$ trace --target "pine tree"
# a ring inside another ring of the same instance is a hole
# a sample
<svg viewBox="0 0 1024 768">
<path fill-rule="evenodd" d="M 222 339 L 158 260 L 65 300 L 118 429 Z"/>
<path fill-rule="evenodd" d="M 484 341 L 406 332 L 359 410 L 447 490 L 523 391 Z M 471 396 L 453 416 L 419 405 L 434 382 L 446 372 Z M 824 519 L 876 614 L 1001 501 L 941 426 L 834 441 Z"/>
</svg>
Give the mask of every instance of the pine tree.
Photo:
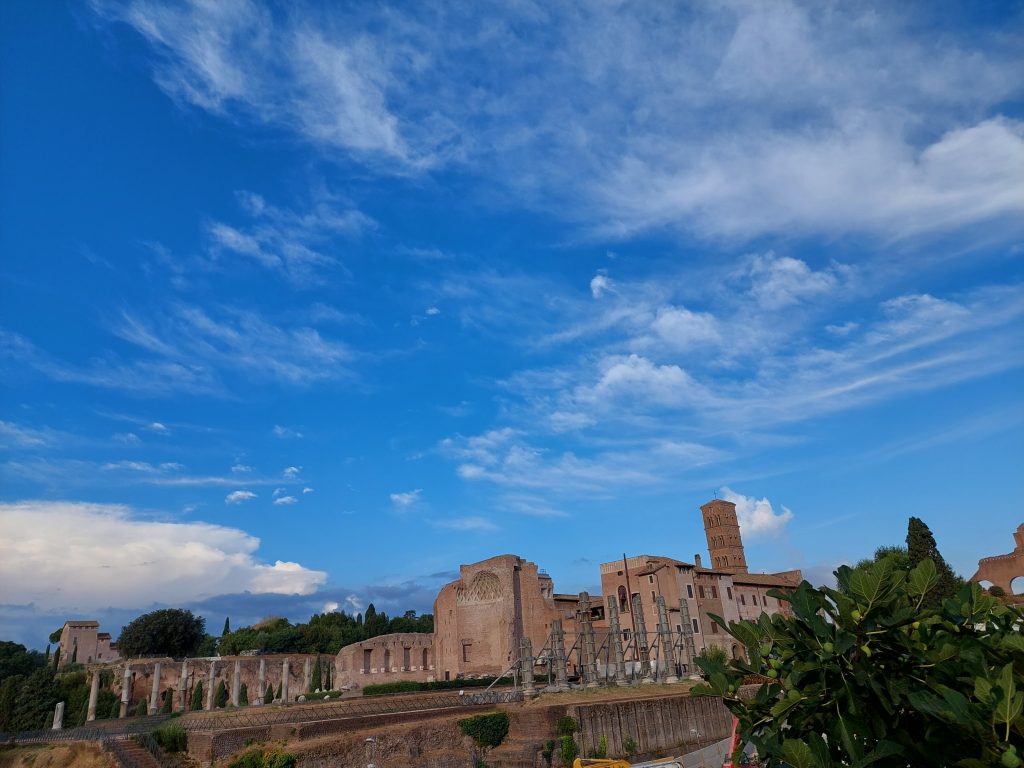
<svg viewBox="0 0 1024 768">
<path fill-rule="evenodd" d="M 222 708 L 226 706 L 228 701 L 228 693 L 225 681 L 221 680 L 218 685 L 215 693 L 214 702 L 214 708 Z"/>
<path fill-rule="evenodd" d="M 245 706 L 249 705 L 247 683 L 242 683 L 240 687 L 239 702 L 240 706 Z"/>
<path fill-rule="evenodd" d="M 230 624 L 230 618 L 226 616 L 222 633 L 222 637 L 227 635 L 231 633 Z"/>
<path fill-rule="evenodd" d="M 307 693 L 312 693 L 321 687 L 322 669 L 320 656 L 318 653 L 317 655 L 307 687 Z"/>
<path fill-rule="evenodd" d="M 190 702 L 190 711 L 199 711 L 203 709 L 203 683 L 200 679 L 197 683 L 194 689 Z"/>
<path fill-rule="evenodd" d="M 275 698 L 273 689 L 272 685 L 268 683 L 264 695 L 263 704 L 271 704 Z"/>
<path fill-rule="evenodd" d="M 908 524 L 908 531 L 906 541 L 911 567 L 916 567 L 923 559 L 931 559 L 935 565 L 938 578 L 938 584 L 929 594 L 925 605 L 934 606 L 939 605 L 944 600 L 955 595 L 962 580 L 957 577 L 940 553 L 932 533 L 926 524 L 920 518 L 910 517 Z"/>
</svg>

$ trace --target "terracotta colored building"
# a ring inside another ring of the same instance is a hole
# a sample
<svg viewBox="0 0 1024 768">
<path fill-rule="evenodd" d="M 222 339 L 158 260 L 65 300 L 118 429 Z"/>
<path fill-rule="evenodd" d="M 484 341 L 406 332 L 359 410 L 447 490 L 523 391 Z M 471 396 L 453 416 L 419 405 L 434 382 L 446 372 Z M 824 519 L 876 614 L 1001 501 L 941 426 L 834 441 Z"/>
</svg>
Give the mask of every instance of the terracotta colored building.
<svg viewBox="0 0 1024 768">
<path fill-rule="evenodd" d="M 94 620 L 68 620 L 63 626 L 59 642 L 60 658 L 60 667 L 70 663 L 73 657 L 77 663 L 85 664 L 113 662 L 120 658 L 116 644 L 112 643 L 110 634 L 99 630 L 99 623 Z"/>
<path fill-rule="evenodd" d="M 1015 587 L 1018 593 L 1024 593 L 1024 567 L 1024 522 L 1014 531 L 1015 549 L 1010 553 L 983 558 L 979 562 L 979 568 L 969 581 L 976 582 L 988 582 L 1003 589 L 1007 595 L 1015 594 Z"/>
<path fill-rule="evenodd" d="M 338 653 L 335 663 L 335 687 L 351 684 L 362 685 L 410 680 L 415 681 L 434 681 L 433 642 L 435 636 L 425 633 L 395 633 L 379 636 L 346 646 Z"/>
</svg>

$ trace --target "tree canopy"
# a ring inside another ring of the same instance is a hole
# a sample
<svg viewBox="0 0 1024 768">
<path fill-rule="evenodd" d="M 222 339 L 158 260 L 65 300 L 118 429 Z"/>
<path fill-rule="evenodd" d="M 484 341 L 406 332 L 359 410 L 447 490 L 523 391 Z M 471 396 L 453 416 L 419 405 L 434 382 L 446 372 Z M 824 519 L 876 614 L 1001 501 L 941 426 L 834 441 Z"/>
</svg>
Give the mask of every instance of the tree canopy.
<svg viewBox="0 0 1024 768">
<path fill-rule="evenodd" d="M 1018 751 L 1024 743 L 1024 635 L 1020 632 L 1024 611 L 1001 604 L 972 583 L 964 584 L 954 597 L 929 606 L 929 597 L 941 581 L 934 563 L 926 558 L 908 573 L 896 567 L 894 559 L 886 557 L 862 569 L 840 568 L 836 573 L 840 589 L 814 588 L 805 581 L 794 591 L 771 590 L 768 594 L 790 603 L 794 616 L 773 615 L 731 624 L 713 617 L 747 648 L 748 660 L 719 661 L 697 658 L 709 681 L 693 693 L 719 695 L 738 719 L 742 740 L 755 744 L 762 759 L 803 768 L 876 765 L 880 768 L 913 766 L 1016 767 L 1023 764 Z M 739 688 L 750 674 L 767 680 L 752 698 L 740 697 Z"/>
<path fill-rule="evenodd" d="M 205 620 L 187 610 L 177 609 L 161 609 L 143 615 L 135 619 L 123 628 L 118 641 L 118 649 L 122 657 L 170 656 L 176 658 L 196 655 L 205 635 Z"/>
<path fill-rule="evenodd" d="M 8 641 L 0 641 L 0 682 L 9 677 L 17 675 L 27 676 L 39 668 L 45 666 L 46 662 L 45 656 L 37 651 L 28 651 L 24 645 Z"/>
<path fill-rule="evenodd" d="M 955 574 L 939 552 L 934 536 L 926 524 L 918 517 L 910 517 L 908 524 L 908 531 L 906 539 L 908 559 L 912 568 L 927 559 L 934 563 L 938 579 L 937 584 L 925 599 L 928 605 L 938 605 L 943 600 L 956 594 L 964 580 Z"/>
</svg>

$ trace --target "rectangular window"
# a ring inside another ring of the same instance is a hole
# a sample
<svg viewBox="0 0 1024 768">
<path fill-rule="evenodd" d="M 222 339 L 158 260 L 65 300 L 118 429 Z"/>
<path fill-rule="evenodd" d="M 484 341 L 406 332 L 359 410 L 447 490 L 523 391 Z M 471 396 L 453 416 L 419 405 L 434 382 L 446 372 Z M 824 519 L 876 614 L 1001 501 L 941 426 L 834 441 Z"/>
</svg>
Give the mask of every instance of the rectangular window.
<svg viewBox="0 0 1024 768">
<path fill-rule="evenodd" d="M 752 595 L 752 601 L 754 605 L 757 605 L 758 603 L 757 595 L 756 593 Z"/>
<path fill-rule="evenodd" d="M 712 621 L 711 624 L 711 630 L 713 634 L 718 634 L 719 630 L 718 626 L 716 622 Z"/>
<path fill-rule="evenodd" d="M 651 592 L 652 604 L 656 604 L 656 592 L 652 590 Z"/>
<path fill-rule="evenodd" d="M 700 630 L 699 627 L 699 623 L 697 618 L 692 618 L 692 620 L 693 630 L 695 634 L 699 634 Z"/>
<path fill-rule="evenodd" d="M 463 662 L 466 663 L 470 662 L 471 655 L 470 650 L 472 645 L 467 643 L 462 645 L 463 655 Z"/>
<path fill-rule="evenodd" d="M 698 591 L 700 599 L 705 599 L 705 590 L 703 585 L 699 585 L 701 586 L 698 586 Z"/>
<path fill-rule="evenodd" d="M 624 641 L 628 641 L 630 638 L 630 629 L 626 629 L 622 631 Z"/>
<path fill-rule="evenodd" d="M 678 634 L 682 634 L 682 629 L 681 624 L 677 624 L 676 629 L 676 630 Z"/>
<path fill-rule="evenodd" d="M 693 589 L 692 585 L 688 584 L 687 585 L 687 592 L 689 599 L 693 599 L 694 596 Z"/>
<path fill-rule="evenodd" d="M 740 601 L 742 605 L 746 605 L 745 595 L 742 592 L 740 595 Z"/>
<path fill-rule="evenodd" d="M 654 583 L 654 578 L 653 574 L 651 575 L 649 575 L 649 583 L 652 584 Z"/>
<path fill-rule="evenodd" d="M 717 599 L 718 598 L 718 594 L 717 589 L 715 586 L 711 586 L 711 595 L 713 599 Z"/>
<path fill-rule="evenodd" d="M 727 587 L 727 595 L 730 602 L 733 598 L 732 590 L 731 587 Z"/>
</svg>

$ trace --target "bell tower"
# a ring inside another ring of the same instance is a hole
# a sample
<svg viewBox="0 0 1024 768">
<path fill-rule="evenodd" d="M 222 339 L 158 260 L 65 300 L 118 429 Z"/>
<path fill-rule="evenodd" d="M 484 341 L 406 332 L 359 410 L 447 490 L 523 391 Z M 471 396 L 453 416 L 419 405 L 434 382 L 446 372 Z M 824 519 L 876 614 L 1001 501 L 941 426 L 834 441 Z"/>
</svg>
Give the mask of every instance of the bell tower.
<svg viewBox="0 0 1024 768">
<path fill-rule="evenodd" d="M 701 507 L 709 554 L 711 559 L 710 568 L 736 574 L 744 574 L 748 573 L 735 504 L 721 499 L 714 499 Z"/>
</svg>

